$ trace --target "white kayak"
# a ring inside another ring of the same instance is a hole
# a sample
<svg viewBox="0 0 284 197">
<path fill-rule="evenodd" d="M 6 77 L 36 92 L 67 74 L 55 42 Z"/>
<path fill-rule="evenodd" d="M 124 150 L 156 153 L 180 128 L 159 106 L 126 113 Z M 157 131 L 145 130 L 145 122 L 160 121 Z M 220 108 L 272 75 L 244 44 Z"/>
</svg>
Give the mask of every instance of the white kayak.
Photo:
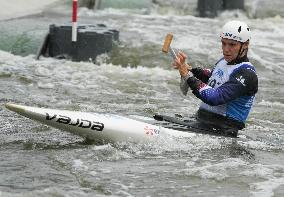
<svg viewBox="0 0 284 197">
<path fill-rule="evenodd" d="M 182 137 L 190 137 L 195 136 L 195 134 L 167 128 L 160 126 L 151 124 L 141 121 L 117 115 L 109 114 L 104 114 L 83 112 L 51 109 L 32 107 L 8 103 L 4 106 L 8 109 L 33 120 L 36 120 L 42 123 L 61 130 L 92 140 L 99 140 L 115 142 L 123 141 L 138 142 L 145 142 L 158 138 L 156 137 L 171 135 L 169 136 Z"/>
</svg>

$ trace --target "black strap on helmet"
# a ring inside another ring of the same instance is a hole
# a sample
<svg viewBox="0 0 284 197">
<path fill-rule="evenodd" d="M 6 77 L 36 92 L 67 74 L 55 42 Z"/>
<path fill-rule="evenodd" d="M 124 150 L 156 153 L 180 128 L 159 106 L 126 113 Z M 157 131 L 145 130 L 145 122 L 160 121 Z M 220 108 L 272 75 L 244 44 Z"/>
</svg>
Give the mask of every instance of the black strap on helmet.
<svg viewBox="0 0 284 197">
<path fill-rule="evenodd" d="M 238 53 L 237 57 L 235 59 L 228 63 L 228 65 L 232 65 L 237 64 L 243 62 L 242 60 L 244 59 L 248 59 L 247 58 L 245 54 L 244 58 L 239 56 L 241 56 L 241 53 L 242 55 L 244 51 L 248 49 L 243 49 L 244 42 L 243 44 L 241 41 L 241 46 Z"/>
</svg>

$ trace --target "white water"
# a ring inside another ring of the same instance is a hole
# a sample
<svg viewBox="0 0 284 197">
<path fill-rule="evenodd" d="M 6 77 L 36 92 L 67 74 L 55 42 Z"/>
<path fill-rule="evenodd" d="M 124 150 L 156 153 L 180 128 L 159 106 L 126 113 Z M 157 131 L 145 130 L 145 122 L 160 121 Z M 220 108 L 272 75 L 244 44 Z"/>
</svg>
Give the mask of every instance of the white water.
<svg viewBox="0 0 284 197">
<path fill-rule="evenodd" d="M 121 54 L 129 66 L 103 62 L 99 65 L 95 64 L 46 58 L 36 61 L 33 54 L 22 57 L 0 50 L 0 121 L 1 125 L 0 142 L 0 196 L 180 196 L 284 196 L 283 178 L 284 174 L 284 116 L 283 112 L 284 108 L 283 78 L 284 20 L 280 17 L 257 19 L 251 19 L 241 12 L 225 12 L 215 19 L 199 18 L 191 16 L 161 15 L 157 13 L 146 15 L 138 11 L 130 11 L 111 9 L 96 11 L 80 9 L 79 13 L 81 22 L 89 23 L 95 21 L 120 30 L 121 43 L 131 52 Z M 175 113 L 191 115 L 198 109 L 199 100 L 191 95 L 184 97 L 179 90 L 179 74 L 169 66 L 171 59 L 159 52 L 165 35 L 169 30 L 175 34 L 173 45 L 185 51 L 189 56 L 189 61 L 195 65 L 212 65 L 221 55 L 218 33 L 223 23 L 235 17 L 236 13 L 240 19 L 246 21 L 251 27 L 253 34 L 249 56 L 255 65 L 259 76 L 259 90 L 254 107 L 247 123 L 247 128 L 240 132 L 242 139 L 236 141 L 228 138 L 221 138 L 198 134 L 195 138 L 169 138 L 147 144 L 132 144 L 127 142 L 118 144 L 90 145 L 82 143 L 82 139 L 26 119 L 6 110 L 3 105 L 7 102 L 21 103 L 26 105 L 94 112 L 139 115 L 150 117 L 155 112 L 171 115 Z M 69 15 L 56 17 L 46 10 L 48 16 L 24 18 L 1 23 L 9 34 L 17 28 L 31 33 L 33 39 L 40 35 L 37 29 L 44 29 L 51 23 L 62 23 L 70 20 Z"/>
</svg>

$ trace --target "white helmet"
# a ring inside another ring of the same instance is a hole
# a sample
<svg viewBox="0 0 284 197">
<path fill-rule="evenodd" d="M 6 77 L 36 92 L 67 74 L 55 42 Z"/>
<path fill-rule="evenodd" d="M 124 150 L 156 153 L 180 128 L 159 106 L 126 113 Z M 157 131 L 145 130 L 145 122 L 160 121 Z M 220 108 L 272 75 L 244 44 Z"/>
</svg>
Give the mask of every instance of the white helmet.
<svg viewBox="0 0 284 197">
<path fill-rule="evenodd" d="M 239 21 L 229 21 L 223 26 L 221 34 L 221 38 L 225 38 L 238 41 L 243 43 L 249 40 L 250 38 L 250 30 L 246 23 Z"/>
</svg>

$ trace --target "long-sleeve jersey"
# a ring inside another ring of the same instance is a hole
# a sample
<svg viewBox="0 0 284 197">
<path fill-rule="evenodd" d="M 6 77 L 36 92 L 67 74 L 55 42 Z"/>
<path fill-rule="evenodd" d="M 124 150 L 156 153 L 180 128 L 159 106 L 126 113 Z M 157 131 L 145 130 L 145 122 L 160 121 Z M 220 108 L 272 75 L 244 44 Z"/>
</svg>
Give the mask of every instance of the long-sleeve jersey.
<svg viewBox="0 0 284 197">
<path fill-rule="evenodd" d="M 180 87 L 185 95 L 189 86 L 191 88 L 194 95 L 203 101 L 200 107 L 200 109 L 215 113 L 237 121 L 244 123 L 247 118 L 253 103 L 255 95 L 258 89 L 258 79 L 254 68 L 247 58 L 244 60 L 247 60 L 237 64 L 229 65 L 227 61 L 222 58 L 222 59 L 218 61 L 212 71 L 205 69 L 198 68 L 192 69 L 193 77 L 187 77 Z"/>
</svg>

